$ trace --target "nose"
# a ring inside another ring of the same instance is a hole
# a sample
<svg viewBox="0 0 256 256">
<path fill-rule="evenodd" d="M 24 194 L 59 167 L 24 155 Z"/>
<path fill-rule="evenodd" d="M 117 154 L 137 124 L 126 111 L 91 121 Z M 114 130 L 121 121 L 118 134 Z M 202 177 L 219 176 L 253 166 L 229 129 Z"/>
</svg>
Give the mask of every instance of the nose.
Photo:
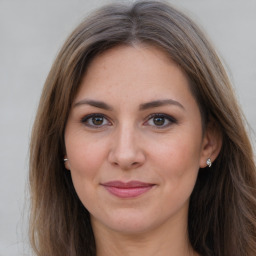
<svg viewBox="0 0 256 256">
<path fill-rule="evenodd" d="M 146 158 L 140 140 L 138 132 L 136 132 L 136 128 L 130 127 L 128 125 L 122 127 L 118 129 L 113 137 L 112 146 L 109 153 L 108 158 L 109 162 L 113 165 L 118 167 L 124 170 L 128 170 L 137 168 L 144 164 Z"/>
</svg>

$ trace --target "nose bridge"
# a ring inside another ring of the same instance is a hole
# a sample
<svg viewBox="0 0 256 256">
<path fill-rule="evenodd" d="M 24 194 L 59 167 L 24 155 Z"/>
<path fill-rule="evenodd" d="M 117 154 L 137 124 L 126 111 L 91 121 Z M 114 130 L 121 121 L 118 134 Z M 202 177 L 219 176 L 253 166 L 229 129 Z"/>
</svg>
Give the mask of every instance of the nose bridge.
<svg viewBox="0 0 256 256">
<path fill-rule="evenodd" d="M 123 122 L 125 123 L 120 124 L 116 131 L 115 135 L 113 139 L 113 145 L 110 154 L 110 161 L 114 164 L 119 166 L 124 169 L 128 169 L 137 166 L 141 165 L 144 161 L 144 155 L 139 140 L 139 132 L 137 128 L 132 123 L 128 122 Z"/>
<path fill-rule="evenodd" d="M 135 139 L 136 135 L 136 129 L 129 123 L 124 123 L 123 125 L 122 123 L 117 131 L 117 135 L 115 143 L 115 151 L 118 157 L 124 158 L 133 157 L 131 156 L 135 155 L 136 149 Z"/>
</svg>

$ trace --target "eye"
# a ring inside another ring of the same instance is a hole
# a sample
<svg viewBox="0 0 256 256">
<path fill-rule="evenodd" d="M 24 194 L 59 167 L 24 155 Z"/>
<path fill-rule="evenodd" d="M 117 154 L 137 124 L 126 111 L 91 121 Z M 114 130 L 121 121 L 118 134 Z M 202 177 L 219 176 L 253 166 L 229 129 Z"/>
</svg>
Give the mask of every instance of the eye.
<svg viewBox="0 0 256 256">
<path fill-rule="evenodd" d="M 151 114 L 145 124 L 151 126 L 156 127 L 154 128 L 159 128 L 159 129 L 168 127 L 172 124 L 177 122 L 176 119 L 171 116 L 164 114 L 153 114 L 152 116 Z"/>
<path fill-rule="evenodd" d="M 100 128 L 104 126 L 111 125 L 111 124 L 107 118 L 103 115 L 101 114 L 91 114 L 82 118 L 81 122 L 87 126 L 89 127 L 96 128 Z"/>
</svg>

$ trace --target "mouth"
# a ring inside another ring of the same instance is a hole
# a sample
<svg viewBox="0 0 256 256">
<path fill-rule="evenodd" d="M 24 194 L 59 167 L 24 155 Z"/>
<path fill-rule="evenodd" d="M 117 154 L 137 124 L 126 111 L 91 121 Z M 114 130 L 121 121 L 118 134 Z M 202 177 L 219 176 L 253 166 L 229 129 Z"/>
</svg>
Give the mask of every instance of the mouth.
<svg viewBox="0 0 256 256">
<path fill-rule="evenodd" d="M 120 198 L 134 198 L 139 196 L 143 194 L 152 189 L 155 185 L 155 184 L 150 183 L 146 183 L 138 181 L 123 182 L 121 181 L 112 181 L 108 182 L 101 184 L 109 193 Z"/>
</svg>

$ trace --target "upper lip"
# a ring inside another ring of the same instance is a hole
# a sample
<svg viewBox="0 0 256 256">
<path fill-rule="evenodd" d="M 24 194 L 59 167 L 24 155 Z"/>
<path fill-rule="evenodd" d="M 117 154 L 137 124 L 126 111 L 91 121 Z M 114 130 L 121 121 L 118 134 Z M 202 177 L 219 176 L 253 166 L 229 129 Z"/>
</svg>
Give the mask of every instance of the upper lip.
<svg viewBox="0 0 256 256">
<path fill-rule="evenodd" d="M 142 187 L 146 187 L 155 185 L 155 184 L 143 182 L 134 180 L 134 181 L 125 182 L 121 181 L 111 181 L 104 183 L 101 184 L 104 186 L 114 187 L 121 188 L 131 188 Z"/>
</svg>

